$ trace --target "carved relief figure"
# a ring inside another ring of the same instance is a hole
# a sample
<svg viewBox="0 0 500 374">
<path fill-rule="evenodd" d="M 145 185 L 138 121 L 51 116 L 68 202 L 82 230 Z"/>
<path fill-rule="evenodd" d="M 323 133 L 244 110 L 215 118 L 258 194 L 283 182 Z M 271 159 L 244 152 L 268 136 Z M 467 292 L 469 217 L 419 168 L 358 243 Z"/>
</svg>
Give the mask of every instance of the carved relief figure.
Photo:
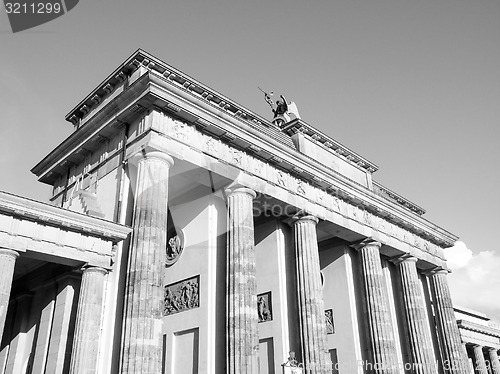
<svg viewBox="0 0 500 374">
<path fill-rule="evenodd" d="M 267 303 L 266 300 L 270 301 L 270 295 L 268 292 L 267 294 L 259 295 L 258 298 L 257 305 L 259 322 L 264 322 L 273 320 L 272 319 L 272 315 Z"/>
<path fill-rule="evenodd" d="M 164 314 L 165 316 L 177 313 L 186 310 L 199 307 L 199 278 L 198 276 L 179 282 L 165 286 L 164 299 Z"/>
<path fill-rule="evenodd" d="M 307 193 L 306 192 L 304 188 L 304 185 L 302 181 L 299 181 L 297 185 L 297 193 L 298 193 L 303 195 Z"/>
<path fill-rule="evenodd" d="M 277 174 L 278 185 L 287 187 L 286 186 L 285 174 L 281 171 L 279 170 L 278 169 Z"/>
<path fill-rule="evenodd" d="M 317 204 L 318 203 L 322 205 L 324 204 L 324 193 L 325 195 L 324 191 L 318 191 L 316 197 Z"/>
<path fill-rule="evenodd" d="M 232 156 L 232 162 L 238 164 L 239 166 L 242 162 L 242 156 L 241 152 L 240 152 L 236 150 L 232 150 L 231 152 Z"/>
<path fill-rule="evenodd" d="M 182 238 L 178 235 L 174 232 L 169 235 L 170 237 L 168 240 L 167 248 L 166 252 L 167 258 L 166 264 L 171 265 L 175 263 L 178 259 L 183 250 L 183 242 Z"/>
<path fill-rule="evenodd" d="M 379 218 L 378 231 L 384 232 L 386 231 L 386 227 L 385 220 L 383 218 Z"/>
<path fill-rule="evenodd" d="M 216 142 L 213 138 L 209 138 L 206 143 L 207 148 L 208 152 L 212 154 L 216 153 Z"/>
<path fill-rule="evenodd" d="M 372 219 L 370 218 L 372 218 L 371 214 L 367 211 L 365 209 L 364 214 L 364 222 L 369 226 L 373 225 L 372 224 Z"/>
<path fill-rule="evenodd" d="M 294 351 L 290 351 L 289 354 L 289 356 L 286 363 L 282 364 L 282 366 L 289 367 L 297 367 L 298 365 L 295 355 L 295 353 Z"/>
<path fill-rule="evenodd" d="M 340 208 L 340 204 L 339 200 L 336 196 L 332 196 L 333 200 L 333 207 L 332 207 L 334 211 L 340 213 L 341 209 Z"/>
<path fill-rule="evenodd" d="M 262 176 L 264 167 L 264 163 L 261 161 L 254 158 L 252 158 L 252 162 L 254 167 L 254 173 L 259 176 Z"/>
<path fill-rule="evenodd" d="M 169 239 L 168 244 L 169 250 L 169 254 L 172 256 L 178 255 L 180 251 L 181 247 L 181 243 L 180 239 L 178 235 L 175 236 Z"/>
<path fill-rule="evenodd" d="M 325 310 L 325 317 L 327 332 L 327 334 L 333 334 L 335 333 L 333 317 L 333 313 L 332 309 L 327 309 L 329 310 Z"/>
<path fill-rule="evenodd" d="M 186 133 L 186 128 L 184 124 L 178 121 L 175 121 L 174 124 L 173 129 L 173 133 L 178 139 L 183 140 L 187 140 L 188 136 Z"/>
</svg>

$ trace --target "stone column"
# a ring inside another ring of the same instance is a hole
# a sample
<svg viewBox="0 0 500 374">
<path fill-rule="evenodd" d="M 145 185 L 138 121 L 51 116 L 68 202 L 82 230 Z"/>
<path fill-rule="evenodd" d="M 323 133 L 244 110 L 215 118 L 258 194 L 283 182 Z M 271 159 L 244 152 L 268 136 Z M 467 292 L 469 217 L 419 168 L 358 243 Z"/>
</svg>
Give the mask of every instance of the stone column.
<svg viewBox="0 0 500 374">
<path fill-rule="evenodd" d="M 98 267 L 88 266 L 83 269 L 82 279 L 79 296 L 72 351 L 70 369 L 70 374 L 91 374 L 97 372 L 98 355 L 102 316 L 104 291 L 104 280 L 108 270 Z"/>
<path fill-rule="evenodd" d="M 441 347 L 442 362 L 445 373 L 449 373 L 458 374 L 467 373 L 467 358 L 461 345 L 461 338 L 453 308 L 453 304 L 447 282 L 446 276 L 449 272 L 446 270 L 439 270 L 429 276 L 435 317 L 438 335 Z"/>
<path fill-rule="evenodd" d="M 499 358 L 497 352 L 497 350 L 493 348 L 490 348 L 488 354 L 489 352 L 489 356 L 491 365 L 491 370 L 493 374 L 500 374 L 500 363 Z"/>
<path fill-rule="evenodd" d="M 28 337 L 31 326 L 30 323 L 30 314 L 32 303 L 33 294 L 29 292 L 24 292 L 21 294 L 17 294 L 15 298 L 16 300 L 16 316 L 15 314 L 12 334 L 12 338 L 10 344 L 7 361 L 5 367 L 5 373 L 9 373 L 16 374 L 25 372 L 26 358 L 29 356 L 28 347 L 31 347 L 31 343 Z"/>
<path fill-rule="evenodd" d="M 258 374 L 259 344 L 258 331 L 256 262 L 254 243 L 253 200 L 256 195 L 254 191 L 243 187 L 236 186 L 226 190 L 228 215 L 227 234 L 227 349 L 227 374 Z"/>
<path fill-rule="evenodd" d="M 367 239 L 354 247 L 360 252 L 363 287 L 365 304 L 365 315 L 368 331 L 368 350 L 373 370 L 368 370 L 368 372 L 378 374 L 394 374 L 398 373 L 397 366 L 397 359 L 396 346 L 390 313 L 385 277 L 382 269 L 379 249 L 382 243 Z"/>
<path fill-rule="evenodd" d="M 412 364 L 418 365 L 419 368 L 418 373 L 425 374 L 435 374 L 437 369 L 434 357 L 433 346 L 427 319 L 426 314 L 426 306 L 422 288 L 416 266 L 417 258 L 410 256 L 403 256 L 394 261 L 397 266 L 401 283 L 402 296 L 402 306 L 405 317 L 405 326 L 408 340 L 407 345 L 409 358 Z"/>
<path fill-rule="evenodd" d="M 483 346 L 477 345 L 476 344 L 473 348 L 474 354 L 475 367 L 478 374 L 489 374 L 487 368 L 484 356 L 483 350 Z"/>
<path fill-rule="evenodd" d="M 163 285 L 163 271 L 165 267 L 166 256 L 168 189 L 169 169 L 173 163 L 173 159 L 166 154 L 158 151 L 144 151 L 133 158 L 138 163 L 133 225 L 133 237 L 129 252 L 125 288 L 124 319 L 122 346 L 122 352 L 121 373 L 134 374 L 160 374 L 162 369 L 162 326 L 164 290 Z"/>
<path fill-rule="evenodd" d="M 467 344 L 466 342 L 462 342 L 462 347 L 465 355 L 466 361 L 466 365 L 467 373 L 470 374 L 474 374 L 474 368 L 472 360 L 472 358 L 470 358 L 467 349 Z"/>
<path fill-rule="evenodd" d="M 305 368 L 305 372 L 313 374 L 318 373 L 331 373 L 331 365 L 327 359 L 327 336 L 322 288 L 316 228 L 319 219 L 313 216 L 304 216 L 293 221 L 292 226 L 293 230 L 296 265 L 297 291 L 301 356 Z"/>
<path fill-rule="evenodd" d="M 4 248 L 0 248 L 0 340 L 2 339 L 9 302 L 14 272 L 15 261 L 19 255 L 18 252 L 8 249 Z"/>
</svg>

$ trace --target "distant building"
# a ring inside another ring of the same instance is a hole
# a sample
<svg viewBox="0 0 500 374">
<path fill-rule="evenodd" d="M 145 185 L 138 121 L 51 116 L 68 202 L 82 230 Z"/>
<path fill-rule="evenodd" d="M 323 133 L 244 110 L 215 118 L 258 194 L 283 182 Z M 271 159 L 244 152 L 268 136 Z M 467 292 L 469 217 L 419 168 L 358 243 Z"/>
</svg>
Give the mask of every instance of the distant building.
<svg viewBox="0 0 500 374">
<path fill-rule="evenodd" d="M 453 245 L 458 238 L 423 218 L 423 209 L 373 180 L 377 166 L 302 120 L 287 116 L 285 99 L 271 122 L 143 51 L 139 50 L 121 65 L 66 116 L 76 130 L 32 169 L 41 182 L 53 186 L 51 206 L 1 192 L 0 197 L 0 334 L 0 373 L 282 373 L 282 364 L 296 365 L 308 373 L 468 373 L 468 366 L 450 296 L 443 248 Z M 407 178 L 405 169 L 396 172 Z"/>
<path fill-rule="evenodd" d="M 498 354 L 500 347 L 500 322 L 493 321 L 484 314 L 462 307 L 455 306 L 454 308 L 464 348 L 467 354 L 469 362 L 471 374 L 478 373 L 483 373 L 500 374 L 500 364 Z"/>
</svg>

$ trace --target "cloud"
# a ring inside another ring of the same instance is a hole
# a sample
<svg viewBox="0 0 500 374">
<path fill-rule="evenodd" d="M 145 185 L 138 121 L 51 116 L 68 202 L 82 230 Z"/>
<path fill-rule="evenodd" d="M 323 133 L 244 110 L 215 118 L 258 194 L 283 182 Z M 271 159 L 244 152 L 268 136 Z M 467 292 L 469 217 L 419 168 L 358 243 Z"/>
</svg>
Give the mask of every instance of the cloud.
<svg viewBox="0 0 500 374">
<path fill-rule="evenodd" d="M 472 259 L 473 255 L 472 251 L 468 248 L 465 243 L 461 241 L 456 241 L 453 247 L 448 248 L 444 250 L 446 258 L 448 262 L 448 266 L 453 270 L 457 270 L 457 269 L 465 267 L 470 260 Z"/>
<path fill-rule="evenodd" d="M 500 300 L 498 297 L 498 292 L 500 285 L 500 255 L 492 251 L 488 251 L 474 252 L 468 248 L 464 242 L 457 241 L 454 246 L 445 250 L 445 255 L 448 261 L 448 265 L 452 271 L 448 278 L 449 285 L 454 303 L 486 314 L 491 318 L 500 321 Z"/>
</svg>

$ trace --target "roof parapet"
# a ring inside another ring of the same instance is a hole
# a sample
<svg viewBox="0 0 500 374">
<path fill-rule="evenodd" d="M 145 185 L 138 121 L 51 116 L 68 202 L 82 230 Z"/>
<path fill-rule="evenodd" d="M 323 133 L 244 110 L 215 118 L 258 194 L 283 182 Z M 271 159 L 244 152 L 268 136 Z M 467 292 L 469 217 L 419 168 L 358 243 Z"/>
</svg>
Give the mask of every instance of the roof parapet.
<svg viewBox="0 0 500 374">
<path fill-rule="evenodd" d="M 309 136 L 314 140 L 336 156 L 339 156 L 359 168 L 363 169 L 367 172 L 372 173 L 378 170 L 378 166 L 364 158 L 340 143 L 329 136 L 316 129 L 302 120 L 297 118 L 287 123 L 282 127 L 282 131 L 291 136 L 299 132 Z"/>
<path fill-rule="evenodd" d="M 377 182 L 373 181 L 373 191 L 378 195 L 392 201 L 397 203 L 405 207 L 415 213 L 421 216 L 426 213 L 425 209 L 424 209 L 398 194 Z"/>
</svg>

